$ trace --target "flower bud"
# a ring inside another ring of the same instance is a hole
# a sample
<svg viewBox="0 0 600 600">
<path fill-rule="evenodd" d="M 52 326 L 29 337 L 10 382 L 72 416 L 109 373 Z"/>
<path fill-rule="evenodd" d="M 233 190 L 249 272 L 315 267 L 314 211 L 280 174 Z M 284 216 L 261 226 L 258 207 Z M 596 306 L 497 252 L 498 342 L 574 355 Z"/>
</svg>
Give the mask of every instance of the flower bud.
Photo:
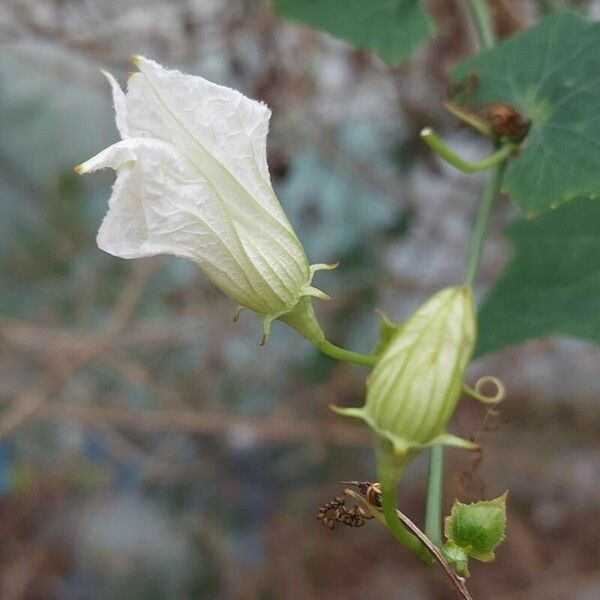
<svg viewBox="0 0 600 600">
<path fill-rule="evenodd" d="M 462 388 L 464 371 L 472 355 L 476 334 L 476 317 L 472 293 L 470 287 L 451 287 L 438 292 L 417 310 L 396 332 L 387 343 L 367 383 L 367 394 L 365 406 L 358 409 L 335 409 L 341 414 L 358 417 L 366 421 L 379 438 L 391 442 L 393 453 L 397 458 L 404 458 L 411 452 L 435 444 L 445 444 L 472 449 L 474 444 L 445 432 L 445 428 L 454 411 Z"/>
<path fill-rule="evenodd" d="M 125 258 L 170 254 L 187 258 L 197 263 L 213 283 L 240 306 L 253 310 L 262 317 L 265 342 L 273 319 L 284 320 L 315 344 L 325 339 L 308 301 L 311 296 L 326 298 L 325 294 L 310 285 L 314 272 L 329 265 L 309 265 L 304 249 L 279 203 L 271 184 L 266 157 L 266 140 L 271 112 L 265 105 L 244 96 L 235 90 L 212 83 L 202 78 L 166 69 L 153 61 L 137 56 L 133 61 L 140 70 L 129 78 L 127 94 L 123 92 L 111 75 L 105 73 L 112 87 L 117 126 L 122 139 L 75 169 L 81 174 L 108 167 L 118 171 L 108 210 L 97 237 L 98 246 L 110 254 Z"/>
</svg>

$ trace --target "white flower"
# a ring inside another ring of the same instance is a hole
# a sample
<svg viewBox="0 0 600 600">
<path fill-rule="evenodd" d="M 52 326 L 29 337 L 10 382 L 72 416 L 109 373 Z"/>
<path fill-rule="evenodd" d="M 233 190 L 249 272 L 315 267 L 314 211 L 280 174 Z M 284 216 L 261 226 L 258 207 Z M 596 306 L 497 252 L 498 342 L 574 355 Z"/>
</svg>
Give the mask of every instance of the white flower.
<svg viewBox="0 0 600 600">
<path fill-rule="evenodd" d="M 267 106 L 244 96 L 235 90 L 212 83 L 200 77 L 165 69 L 152 60 L 137 56 L 133 61 L 140 70 L 130 77 L 126 95 L 110 74 L 105 73 L 112 87 L 117 126 L 122 140 L 75 168 L 81 174 L 108 167 L 117 171 L 108 211 L 97 236 L 98 247 L 124 259 L 171 253 L 195 261 L 216 286 L 240 305 L 256 312 L 263 317 L 264 342 L 268 337 L 270 324 L 275 317 L 285 321 L 314 343 L 323 341 L 323 334 L 314 316 L 309 296 L 328 297 L 310 285 L 315 270 L 331 267 L 324 265 L 309 265 L 304 249 L 287 219 L 272 188 L 266 160 L 266 140 L 271 112 Z"/>
</svg>

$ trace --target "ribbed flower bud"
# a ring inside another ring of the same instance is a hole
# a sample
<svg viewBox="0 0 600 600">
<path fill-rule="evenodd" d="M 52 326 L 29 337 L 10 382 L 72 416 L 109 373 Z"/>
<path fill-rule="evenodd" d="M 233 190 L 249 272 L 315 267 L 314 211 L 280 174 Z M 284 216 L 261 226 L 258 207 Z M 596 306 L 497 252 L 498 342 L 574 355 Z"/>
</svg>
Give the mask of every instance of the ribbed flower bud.
<svg viewBox="0 0 600 600">
<path fill-rule="evenodd" d="M 391 442 L 396 458 L 404 458 L 412 451 L 434 444 L 445 444 L 468 448 L 475 447 L 472 443 L 445 432 L 445 428 L 454 411 L 462 389 L 464 372 L 472 354 L 476 336 L 476 316 L 472 292 L 469 287 L 451 287 L 438 292 L 412 314 L 389 340 L 368 380 L 365 406 L 358 409 L 335 409 L 341 414 L 358 417 L 366 421 L 380 438 Z"/>
</svg>

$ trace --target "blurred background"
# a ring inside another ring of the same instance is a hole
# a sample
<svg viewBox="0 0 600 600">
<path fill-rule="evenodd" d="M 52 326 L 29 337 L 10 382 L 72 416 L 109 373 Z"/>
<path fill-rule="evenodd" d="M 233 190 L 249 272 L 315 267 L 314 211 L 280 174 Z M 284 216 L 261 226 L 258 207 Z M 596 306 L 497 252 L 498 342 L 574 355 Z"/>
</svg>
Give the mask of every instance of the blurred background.
<svg viewBox="0 0 600 600">
<path fill-rule="evenodd" d="M 100 252 L 94 238 L 107 206 L 113 172 L 78 178 L 72 167 L 117 140 L 108 86 L 99 69 L 108 69 L 124 84 L 133 52 L 238 89 L 269 104 L 273 111 L 268 158 L 275 188 L 312 262 L 341 262 L 337 271 L 318 274 L 317 285 L 334 297 L 316 308 L 330 340 L 365 353 L 377 342 L 377 307 L 399 321 L 437 288 L 458 282 L 483 179 L 444 167 L 418 140 L 421 127 L 432 124 L 464 155 L 479 156 L 488 149 L 444 113 L 448 68 L 477 47 L 461 2 L 448 0 L 428 3 L 440 29 L 437 37 L 396 70 L 336 39 L 278 19 L 260 0 L 2 0 L 0 7 L 0 511 L 0 599 L 7 600 L 380 599 L 438 600 L 453 597 L 440 573 L 423 567 L 374 522 L 361 529 L 326 529 L 314 518 L 319 505 L 340 491 L 339 481 L 375 477 L 367 428 L 332 415 L 328 404 L 361 405 L 366 371 L 322 357 L 309 344 L 276 322 L 269 345 L 259 349 L 260 321 L 247 311 L 233 324 L 234 307 L 187 261 L 162 257 L 128 262 Z M 600 396 L 598 348 L 577 341 L 551 338 L 528 342 L 475 362 L 468 378 L 492 373 L 504 379 L 509 393 L 499 415 L 482 425 L 485 411 L 463 399 L 452 429 L 463 436 L 480 435 L 483 454 L 447 453 L 446 501 L 492 498 L 509 489 L 509 533 L 493 564 L 473 564 L 470 588 L 475 598 L 489 600 L 600 599 Z M 502 229 L 519 215 L 506 200 L 497 202 L 476 291 L 481 299 L 511 256 Z M 405 513 L 422 522 L 427 461 L 421 456 L 406 474 L 400 496 Z M 538 17 L 534 1 L 493 0 L 502 36 L 531 24 Z M 581 3 L 592 16 L 600 16 L 599 2 Z"/>
</svg>

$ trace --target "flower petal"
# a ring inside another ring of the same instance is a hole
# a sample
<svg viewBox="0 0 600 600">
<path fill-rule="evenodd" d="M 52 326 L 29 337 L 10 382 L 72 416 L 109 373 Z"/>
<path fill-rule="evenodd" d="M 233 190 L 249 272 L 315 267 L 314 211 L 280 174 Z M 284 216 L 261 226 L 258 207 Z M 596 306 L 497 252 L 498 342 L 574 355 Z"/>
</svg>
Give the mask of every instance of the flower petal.
<svg viewBox="0 0 600 600">
<path fill-rule="evenodd" d="M 166 126 L 157 136 L 172 142 L 188 155 L 194 156 L 203 166 L 224 171 L 223 175 L 231 180 L 230 184 L 245 201 L 248 195 L 252 201 L 256 201 L 283 226 L 291 232 L 291 227 L 272 189 L 266 158 L 266 140 L 271 113 L 266 105 L 246 97 L 237 91 L 208 81 L 198 76 L 192 76 L 164 68 L 154 61 L 141 57 L 136 57 L 135 62 L 144 78 L 132 78 L 127 100 L 132 104 L 130 111 L 134 120 L 133 107 L 139 109 L 139 100 L 142 96 L 147 110 L 150 106 L 156 115 Z"/>
<path fill-rule="evenodd" d="M 157 113 L 156 106 L 156 98 L 149 88 L 145 77 L 141 73 L 135 72 L 129 78 L 127 84 L 127 91 L 126 95 L 128 127 L 130 132 L 133 137 L 149 138 L 156 138 L 165 141 L 171 141 L 171 135 L 167 126 Z"/>
<path fill-rule="evenodd" d="M 80 172 L 86 172 L 107 167 L 117 168 L 118 174 L 109 203 L 109 210 L 99 230 L 97 241 L 100 248 L 111 254 L 125 258 L 133 258 L 163 254 L 171 254 L 194 260 L 221 289 L 240 303 L 266 313 L 276 312 L 284 309 L 284 303 L 261 286 L 263 278 L 250 276 L 256 269 L 240 248 L 240 242 L 229 218 L 203 181 L 199 180 L 196 173 L 171 144 L 156 140 L 131 138 L 111 146 L 80 166 Z"/>
<path fill-rule="evenodd" d="M 115 117 L 116 125 L 122 139 L 130 138 L 127 116 L 127 105 L 126 96 L 113 76 L 108 72 L 103 70 L 102 73 L 109 82 L 111 88 L 115 113 Z"/>
</svg>

